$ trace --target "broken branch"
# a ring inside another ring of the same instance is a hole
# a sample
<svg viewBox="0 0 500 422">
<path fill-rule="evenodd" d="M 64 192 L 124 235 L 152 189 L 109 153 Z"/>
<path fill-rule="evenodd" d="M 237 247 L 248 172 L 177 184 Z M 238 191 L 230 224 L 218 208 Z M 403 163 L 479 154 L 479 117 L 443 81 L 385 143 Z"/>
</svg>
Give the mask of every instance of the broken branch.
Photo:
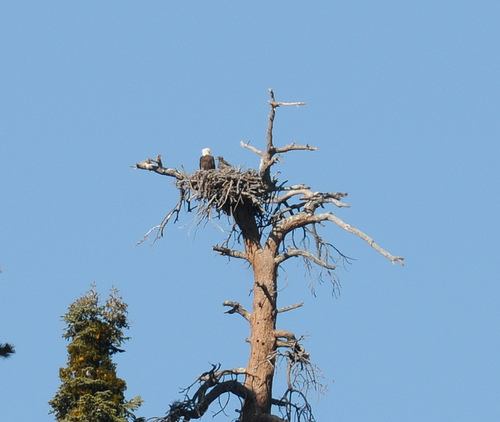
<svg viewBox="0 0 500 422">
<path fill-rule="evenodd" d="M 226 311 L 225 313 L 230 314 L 237 313 L 244 317 L 247 321 L 250 321 L 251 313 L 249 312 L 242 306 L 237 302 L 231 301 L 224 301 L 222 306 L 229 306 L 233 308 L 231 309 Z"/>
<path fill-rule="evenodd" d="M 170 168 L 165 168 L 162 166 L 161 155 L 158 155 L 156 159 L 147 158 L 147 159 L 135 164 L 134 168 L 152 171 L 159 174 L 167 176 L 174 177 L 179 180 L 183 179 L 183 174 L 176 169 Z"/>
</svg>

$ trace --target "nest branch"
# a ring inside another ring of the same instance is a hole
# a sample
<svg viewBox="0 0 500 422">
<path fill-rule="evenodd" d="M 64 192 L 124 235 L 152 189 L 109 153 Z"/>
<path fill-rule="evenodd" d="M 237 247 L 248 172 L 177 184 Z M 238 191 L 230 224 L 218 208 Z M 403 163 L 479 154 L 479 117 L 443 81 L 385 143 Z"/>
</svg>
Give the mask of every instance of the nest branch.
<svg viewBox="0 0 500 422">
<path fill-rule="evenodd" d="M 164 168 L 162 162 L 162 158 L 160 154 L 154 159 L 148 158 L 139 163 L 136 163 L 132 168 L 152 171 L 159 174 L 176 178 L 176 179 L 181 180 L 183 177 L 183 173 L 176 169 L 172 168 Z"/>
</svg>

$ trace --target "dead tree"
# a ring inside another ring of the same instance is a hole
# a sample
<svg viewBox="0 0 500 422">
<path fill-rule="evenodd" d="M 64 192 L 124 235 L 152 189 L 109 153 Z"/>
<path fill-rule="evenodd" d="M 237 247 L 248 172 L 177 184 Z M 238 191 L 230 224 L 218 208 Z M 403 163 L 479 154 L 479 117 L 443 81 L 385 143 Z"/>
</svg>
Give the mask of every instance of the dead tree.
<svg viewBox="0 0 500 422">
<path fill-rule="evenodd" d="M 156 420 L 165 422 L 184 421 L 199 418 L 205 413 L 211 403 L 222 395 L 228 393 L 239 397 L 242 403 L 239 422 L 314 421 L 305 390 L 318 387 L 317 372 L 301 342 L 292 332 L 278 329 L 276 324 L 278 314 L 301 306 L 297 304 L 281 309 L 277 308 L 277 289 L 278 267 L 291 258 L 302 257 L 307 268 L 317 266 L 335 283 L 334 271 L 339 259 L 345 258 L 336 247 L 322 238 L 317 229 L 325 223 L 330 222 L 362 239 L 393 263 L 403 264 L 403 258 L 391 254 L 377 245 L 372 238 L 325 209 L 328 206 L 349 207 L 342 199 L 348 195 L 343 192 L 318 192 L 305 185 L 288 186 L 271 175 L 271 169 L 284 153 L 292 151 L 315 151 L 313 146 L 291 144 L 276 148 L 273 139 L 273 127 L 276 110 L 283 106 L 302 106 L 306 103 L 285 103 L 276 101 L 271 89 L 270 110 L 265 149 L 260 150 L 243 141 L 240 145 L 260 155 L 259 170 L 228 166 L 220 170 L 196 171 L 192 173 L 163 166 L 161 156 L 138 163 L 136 167 L 174 178 L 180 196 L 177 204 L 166 216 L 160 225 L 150 230 L 143 240 L 156 230 L 156 239 L 161 238 L 168 221 L 177 221 L 183 205 L 191 212 L 195 213 L 198 222 L 227 216 L 233 224 L 226 241 L 212 248 L 221 255 L 247 261 L 254 273 L 252 311 L 245 310 L 238 302 L 225 301 L 224 305 L 230 308 L 226 313 L 238 313 L 250 324 L 250 356 L 246 367 L 222 371 L 216 367 L 199 377 L 197 390 L 191 396 L 188 389 L 184 400 L 174 403 L 165 417 Z M 287 391 L 276 399 L 273 395 L 273 380 L 277 361 L 280 357 L 287 362 Z M 272 415 L 273 405 L 280 411 L 281 417 Z M 243 249 L 234 248 L 239 244 Z"/>
</svg>

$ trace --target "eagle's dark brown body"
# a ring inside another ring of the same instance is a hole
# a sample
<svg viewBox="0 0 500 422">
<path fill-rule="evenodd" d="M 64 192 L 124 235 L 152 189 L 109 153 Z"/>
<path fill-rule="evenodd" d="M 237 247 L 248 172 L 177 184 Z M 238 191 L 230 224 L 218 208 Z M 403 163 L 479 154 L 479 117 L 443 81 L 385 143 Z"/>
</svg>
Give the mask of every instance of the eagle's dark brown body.
<svg viewBox="0 0 500 422">
<path fill-rule="evenodd" d="M 202 150 L 202 155 L 200 158 L 200 169 L 203 170 L 211 170 L 216 168 L 215 165 L 215 161 L 214 157 L 210 154 L 211 150 L 208 148 L 206 148 Z"/>
</svg>

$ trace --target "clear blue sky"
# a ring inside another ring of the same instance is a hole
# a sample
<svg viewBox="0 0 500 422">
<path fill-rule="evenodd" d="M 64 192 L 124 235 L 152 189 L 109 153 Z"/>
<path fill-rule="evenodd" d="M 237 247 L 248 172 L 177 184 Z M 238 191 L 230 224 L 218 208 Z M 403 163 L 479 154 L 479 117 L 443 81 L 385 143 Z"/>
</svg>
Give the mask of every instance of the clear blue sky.
<svg viewBox="0 0 500 422">
<path fill-rule="evenodd" d="M 18 351 L 9 361 L 0 361 L 1 420 L 52 421 L 47 404 L 59 386 L 58 369 L 67 362 L 60 315 L 95 282 L 104 296 L 113 284 L 122 292 L 133 322 L 125 353 L 117 357 L 119 375 L 128 382 L 128 398 L 139 394 L 146 400 L 140 415 L 161 417 L 180 391 L 215 362 L 227 367 L 246 366 L 248 329 L 243 318 L 223 314 L 223 300 L 236 300 L 249 307 L 252 274 L 241 263 L 220 258 L 209 248 L 225 238 L 212 224 L 195 230 L 187 214 L 154 245 L 135 246 L 148 229 L 159 223 L 178 198 L 171 179 L 130 168 L 134 163 L 161 153 L 167 166 L 195 170 L 201 149 L 208 146 L 234 163 L 258 166 L 257 156 L 239 146 L 241 139 L 263 147 L 268 116 L 268 88 L 274 88 L 278 101 L 307 101 L 307 107 L 278 109 L 275 136 L 277 146 L 294 141 L 317 146 L 317 153 L 290 153 L 279 170 L 284 181 L 309 183 L 314 190 L 349 192 L 350 209 L 334 210 L 339 217 L 370 234 L 383 247 L 406 258 L 406 267 L 394 266 L 361 241 L 333 226 L 324 227 L 324 235 L 356 262 L 337 273 L 343 288 L 336 299 L 329 284 L 319 285 L 314 298 L 299 262 L 288 262 L 282 273 L 280 306 L 304 300 L 304 308 L 282 316 L 278 327 L 308 335 L 306 347 L 329 381 L 329 391 L 318 403 L 313 399 L 317 421 L 500 421 L 500 285 L 498 276 L 500 123 L 500 3 L 495 1 L 392 1 L 368 2 L 268 1 L 120 2 L 15 1 L 0 5 L 0 196 L 0 340 L 14 343 Z"/>
</svg>

